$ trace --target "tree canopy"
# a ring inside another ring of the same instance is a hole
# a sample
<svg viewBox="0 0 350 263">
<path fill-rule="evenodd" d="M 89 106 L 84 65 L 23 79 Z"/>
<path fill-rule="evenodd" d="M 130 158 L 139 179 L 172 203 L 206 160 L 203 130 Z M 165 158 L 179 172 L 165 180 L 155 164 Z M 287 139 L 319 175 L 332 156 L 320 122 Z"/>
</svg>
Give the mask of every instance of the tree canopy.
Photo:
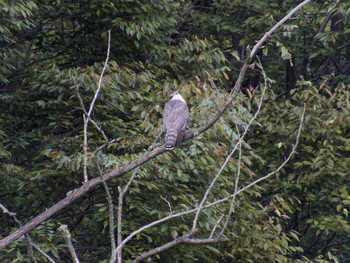
<svg viewBox="0 0 350 263">
<path fill-rule="evenodd" d="M 350 158 L 350 43 L 350 4 L 344 0 L 314 0 L 307 3 L 269 35 L 266 34 L 301 2 L 269 0 L 195 0 L 191 1 L 139 0 L 84 0 L 80 1 L 58 0 L 0 0 L 0 209 L 0 262 L 9 262 L 172 262 L 346 262 L 350 260 L 349 184 Z M 178 90 L 187 102 L 190 112 L 186 141 L 172 151 L 165 151 L 163 144 L 162 110 L 172 90 Z M 24 232 L 9 243 L 4 242 L 19 229 Z"/>
</svg>

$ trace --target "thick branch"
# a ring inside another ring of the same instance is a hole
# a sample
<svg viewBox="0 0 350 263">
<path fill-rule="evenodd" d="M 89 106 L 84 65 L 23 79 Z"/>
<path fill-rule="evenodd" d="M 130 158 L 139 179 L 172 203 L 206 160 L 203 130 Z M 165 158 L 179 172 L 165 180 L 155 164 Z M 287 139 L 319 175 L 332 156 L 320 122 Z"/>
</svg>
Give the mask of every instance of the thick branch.
<svg viewBox="0 0 350 263">
<path fill-rule="evenodd" d="M 73 193 L 63 199 L 34 218 L 14 232 L 5 238 L 0 241 L 0 250 L 4 249 L 7 246 L 46 220 L 62 209 L 69 205 L 85 194 L 104 182 L 99 178 L 95 178 L 86 182 L 80 187 L 74 190 Z M 162 147 L 157 148 L 152 151 L 145 154 L 138 159 L 130 163 L 115 169 L 110 172 L 103 175 L 104 181 L 108 181 L 112 178 L 118 177 L 130 171 L 153 158 L 165 151 L 165 146 L 160 146 Z"/>
</svg>

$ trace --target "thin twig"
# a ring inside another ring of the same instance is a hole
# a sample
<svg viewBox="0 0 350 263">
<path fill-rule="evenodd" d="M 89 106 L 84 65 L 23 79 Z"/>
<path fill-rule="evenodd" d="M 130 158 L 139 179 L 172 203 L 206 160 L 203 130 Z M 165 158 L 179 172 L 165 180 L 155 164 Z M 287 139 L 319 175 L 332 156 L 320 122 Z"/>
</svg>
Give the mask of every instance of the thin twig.
<svg viewBox="0 0 350 263">
<path fill-rule="evenodd" d="M 44 251 L 37 245 L 34 243 L 32 243 L 33 247 L 37 250 L 48 259 L 51 263 L 55 263 L 55 261 Z"/>
<path fill-rule="evenodd" d="M 87 171 L 88 163 L 88 133 L 87 131 L 88 127 L 88 123 L 89 119 L 84 115 L 83 114 L 84 128 L 84 142 L 83 146 L 84 154 L 84 166 L 83 168 L 84 182 L 87 182 L 88 180 L 88 169 Z"/>
<path fill-rule="evenodd" d="M 115 142 L 116 140 L 114 139 L 110 141 L 108 141 L 102 145 L 95 149 L 94 153 L 93 151 L 93 156 L 96 157 L 97 153 L 106 147 L 110 144 Z"/>
<path fill-rule="evenodd" d="M 73 78 L 72 78 L 75 85 L 75 87 L 77 91 L 77 96 L 79 100 L 81 107 L 86 117 L 87 115 L 88 117 L 88 112 L 87 112 L 83 102 L 83 100 L 80 94 L 79 88 L 77 84 L 76 79 L 74 76 Z M 109 141 L 107 137 L 101 127 L 90 117 L 89 120 L 96 128 L 101 134 L 106 142 L 108 142 Z"/>
<path fill-rule="evenodd" d="M 172 207 L 169 201 L 165 198 L 161 196 L 160 196 L 167 204 L 169 208 L 169 213 L 170 215 L 174 212 L 172 212 Z"/>
<path fill-rule="evenodd" d="M 97 90 L 95 93 L 95 95 L 92 102 L 91 102 L 89 111 L 88 112 L 88 117 L 90 117 L 95 103 L 99 94 L 100 90 L 101 90 L 102 86 L 103 77 L 108 65 L 110 55 L 111 39 L 111 30 L 109 30 L 108 33 L 108 43 L 107 54 L 104 66 L 102 72 L 101 72 Z"/>
<path fill-rule="evenodd" d="M 244 191 L 254 185 L 264 180 L 280 171 L 282 168 L 290 159 L 295 152 L 297 146 L 299 142 L 300 132 L 301 134 L 302 123 L 303 121 L 306 108 L 306 104 L 304 104 L 304 106 L 298 131 L 295 144 L 293 145 L 292 146 L 292 150 L 288 156 L 285 160 L 277 169 L 262 177 L 247 185 L 238 191 L 237 190 L 237 194 L 238 194 Z"/>
<path fill-rule="evenodd" d="M 221 221 L 224 216 L 224 214 L 221 214 L 213 228 L 211 232 L 209 237 L 210 239 L 214 237 L 213 236 L 217 227 Z M 221 236 L 220 234 L 219 236 Z"/>
<path fill-rule="evenodd" d="M 84 182 L 88 182 L 88 173 L 87 169 L 88 163 L 87 165 L 88 159 L 88 126 L 89 122 L 91 119 L 91 114 L 100 91 L 102 87 L 102 85 L 103 77 L 108 65 L 110 53 L 111 34 L 111 30 L 109 30 L 108 33 L 108 44 L 106 60 L 102 71 L 99 78 L 98 87 L 96 91 L 93 99 L 90 105 L 89 111 L 83 116 L 84 120 L 84 147 L 83 145 L 84 151 Z M 106 141 L 108 141 L 107 137 L 105 135 L 98 125 L 94 122 L 93 122 L 95 126 L 100 131 L 102 131 L 102 133 Z M 85 109 L 81 98 L 80 99 L 84 109 Z"/>
<path fill-rule="evenodd" d="M 236 195 L 238 190 L 238 186 L 240 174 L 241 165 L 242 151 L 242 146 L 240 142 L 239 145 L 239 149 L 238 153 L 239 153 L 237 166 L 237 170 L 235 182 L 234 191 L 234 195 L 232 198 L 229 211 L 226 217 L 226 219 L 219 236 L 222 236 L 227 227 L 228 224 L 230 220 L 230 218 L 234 210 L 235 200 Z M 237 123 L 236 126 L 237 133 L 240 137 L 240 135 Z"/>
</svg>

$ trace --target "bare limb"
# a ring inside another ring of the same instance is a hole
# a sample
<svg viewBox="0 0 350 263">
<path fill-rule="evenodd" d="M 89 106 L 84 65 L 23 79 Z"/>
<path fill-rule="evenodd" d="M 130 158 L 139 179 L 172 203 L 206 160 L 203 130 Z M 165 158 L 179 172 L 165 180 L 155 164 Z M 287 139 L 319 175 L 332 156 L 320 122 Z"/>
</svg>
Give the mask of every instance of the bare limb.
<svg viewBox="0 0 350 263">
<path fill-rule="evenodd" d="M 84 128 L 84 142 L 83 146 L 84 154 L 84 163 L 83 170 L 84 178 L 84 182 L 87 182 L 88 180 L 88 169 L 87 171 L 88 163 L 88 135 L 87 131 L 88 127 L 88 123 L 89 119 L 84 115 L 83 114 Z"/>
<path fill-rule="evenodd" d="M 209 238 L 213 238 L 213 236 L 217 227 L 221 221 L 224 216 L 224 214 L 221 214 L 213 228 L 209 237 Z M 219 236 L 221 236 L 220 234 Z"/>
<path fill-rule="evenodd" d="M 304 6 L 310 2 L 312 0 L 306 0 L 304 1 L 294 8 L 282 19 L 267 32 L 264 35 L 257 43 L 253 48 L 250 54 L 250 61 L 256 55 L 257 51 L 268 38 L 282 25 L 288 20 L 292 17 L 292 15 L 302 8 Z"/>
<path fill-rule="evenodd" d="M 91 179 L 78 188 L 72 191 L 69 195 L 58 202 L 54 205 L 47 209 L 37 216 L 15 231 L 8 236 L 0 240 L 0 250 L 4 249 L 7 246 L 13 242 L 17 239 L 24 235 L 29 231 L 43 222 L 59 211 L 72 203 L 82 196 L 96 187 L 103 183 L 100 177 Z M 104 181 L 108 181 L 109 180 L 120 176 L 132 170 L 153 158 L 166 151 L 164 145 L 163 145 L 151 151 L 146 153 L 138 159 L 135 160 L 127 164 L 117 168 L 103 175 Z"/>
<path fill-rule="evenodd" d="M 89 111 L 87 116 L 90 117 L 95 103 L 96 101 L 102 86 L 103 77 L 108 65 L 110 55 L 111 39 L 111 30 L 109 30 L 108 33 L 108 43 L 107 54 L 104 67 L 100 75 L 99 83 L 98 84 L 98 88 L 95 93 L 95 95 L 92 102 L 91 102 Z"/>
<path fill-rule="evenodd" d="M 37 245 L 34 243 L 32 243 L 33 247 L 37 250 L 48 259 L 51 263 L 55 263 L 55 261 L 44 251 Z"/>
<path fill-rule="evenodd" d="M 167 204 L 169 208 L 169 213 L 170 215 L 174 212 L 172 212 L 172 207 L 169 201 L 165 198 L 161 196 L 161 197 Z"/>
<path fill-rule="evenodd" d="M 110 141 L 108 141 L 102 145 L 95 149 L 94 153 L 93 151 L 93 156 L 96 156 L 97 153 L 106 147 L 110 144 L 115 142 L 116 140 L 114 139 Z"/>
<path fill-rule="evenodd" d="M 137 170 L 135 170 L 124 188 L 118 187 L 119 194 L 118 201 L 118 205 L 117 224 L 117 241 L 118 245 L 122 243 L 122 219 L 123 203 L 124 197 L 126 192 L 128 191 L 129 187 L 135 178 L 137 173 Z M 114 261 L 111 259 L 110 263 L 115 262 L 115 260 L 119 263 L 123 262 L 122 261 L 122 250 L 121 248 L 118 250 L 114 247 L 112 258 L 115 259 Z"/>
<path fill-rule="evenodd" d="M 190 237 L 193 233 L 191 232 L 186 235 L 175 239 L 161 246 L 151 250 L 143 254 L 132 261 L 132 263 L 136 263 L 141 261 L 151 256 L 159 253 L 177 245 L 182 243 L 199 244 L 203 244 L 216 243 L 221 242 L 226 240 L 221 238 L 195 239 L 191 239 Z"/>
<path fill-rule="evenodd" d="M 71 239 L 71 235 L 68 229 L 67 225 L 61 225 L 59 228 L 60 231 L 62 231 L 63 235 L 68 247 L 70 253 L 73 261 L 75 263 L 79 263 L 79 260 L 77 256 L 73 245 Z"/>
<path fill-rule="evenodd" d="M 13 218 L 17 224 L 21 226 L 22 225 L 20 221 L 17 219 L 16 214 L 17 213 L 14 213 L 8 210 L 5 206 L 0 203 L 0 207 L 3 212 L 3 213 L 7 214 L 12 217 L 13 217 Z"/>
<path fill-rule="evenodd" d="M 226 217 L 226 219 L 219 236 L 222 236 L 227 227 L 228 224 L 231 216 L 234 210 L 234 208 L 235 198 L 238 190 L 238 186 L 240 174 L 241 165 L 242 151 L 241 143 L 239 143 L 239 153 L 237 167 L 237 172 L 235 182 L 234 190 L 234 194 L 232 198 L 229 211 Z M 238 126 L 236 123 L 236 129 L 239 136 L 240 136 Z"/>
<path fill-rule="evenodd" d="M 109 215 L 109 231 L 111 242 L 111 258 L 110 262 L 113 263 L 116 261 L 115 255 L 116 247 L 114 231 L 114 207 L 112 197 L 107 184 L 106 181 L 103 180 L 103 175 L 102 170 L 98 161 L 96 157 L 96 164 L 98 169 L 99 175 L 102 181 L 103 181 L 102 184 L 105 190 L 107 198 Z"/>
<path fill-rule="evenodd" d="M 87 115 L 88 117 L 88 112 L 87 112 L 83 102 L 83 100 L 80 94 L 79 88 L 76 82 L 76 80 L 74 77 L 73 79 L 77 92 L 77 96 L 79 100 L 81 107 L 86 117 Z M 107 137 L 101 127 L 90 117 L 89 120 L 96 128 L 101 134 L 106 142 L 108 142 L 109 141 Z"/>
<path fill-rule="evenodd" d="M 98 97 L 100 91 L 102 87 L 102 83 L 103 77 L 108 65 L 110 53 L 111 32 L 109 29 L 108 34 L 108 43 L 107 54 L 105 64 L 102 71 L 100 75 L 100 78 L 98 83 L 98 87 L 96 91 L 93 99 L 90 105 L 90 108 L 86 115 L 84 115 L 84 182 L 87 182 L 88 180 L 87 164 L 88 160 L 88 135 L 87 137 L 88 131 L 88 124 L 91 119 L 91 114 L 96 101 Z M 95 126 L 101 131 L 101 130 L 97 124 L 95 122 Z M 104 138 L 108 140 L 104 133 L 102 132 Z M 81 99 L 81 104 L 83 105 L 82 101 Z"/>
<path fill-rule="evenodd" d="M 295 144 L 292 146 L 292 150 L 288 156 L 285 160 L 277 169 L 262 177 L 249 184 L 238 191 L 237 190 L 237 194 L 238 194 L 244 191 L 254 185 L 264 180 L 280 171 L 283 167 L 290 159 L 295 152 L 297 146 L 299 142 L 299 139 L 301 131 L 303 121 L 306 108 L 306 104 L 304 104 L 304 106 L 298 131 Z"/>
<path fill-rule="evenodd" d="M 34 255 L 33 247 L 50 261 L 50 262 L 55 263 L 55 262 L 46 252 L 41 249 L 40 248 L 39 246 L 32 242 L 32 240 L 29 234 L 28 233 L 24 235 L 28 243 L 27 247 L 29 256 L 33 262 L 37 262 L 37 261 Z M 7 214 L 13 218 L 17 224 L 18 224 L 21 228 L 22 224 L 18 219 L 16 216 L 16 213 L 14 213 L 8 210 L 4 205 L 0 203 L 0 207 L 3 212 L 3 213 Z"/>
</svg>

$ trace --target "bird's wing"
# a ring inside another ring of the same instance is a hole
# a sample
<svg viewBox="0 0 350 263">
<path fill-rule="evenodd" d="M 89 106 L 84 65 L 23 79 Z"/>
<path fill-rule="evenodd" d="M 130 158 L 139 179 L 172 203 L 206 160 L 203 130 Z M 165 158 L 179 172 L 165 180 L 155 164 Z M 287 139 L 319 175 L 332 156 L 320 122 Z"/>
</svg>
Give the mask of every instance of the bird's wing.
<svg viewBox="0 0 350 263">
<path fill-rule="evenodd" d="M 166 104 L 163 113 L 163 120 L 164 130 L 171 130 L 176 131 L 180 130 L 184 131 L 189 118 L 189 111 L 187 105 L 183 101 L 179 100 L 172 100 Z"/>
</svg>

